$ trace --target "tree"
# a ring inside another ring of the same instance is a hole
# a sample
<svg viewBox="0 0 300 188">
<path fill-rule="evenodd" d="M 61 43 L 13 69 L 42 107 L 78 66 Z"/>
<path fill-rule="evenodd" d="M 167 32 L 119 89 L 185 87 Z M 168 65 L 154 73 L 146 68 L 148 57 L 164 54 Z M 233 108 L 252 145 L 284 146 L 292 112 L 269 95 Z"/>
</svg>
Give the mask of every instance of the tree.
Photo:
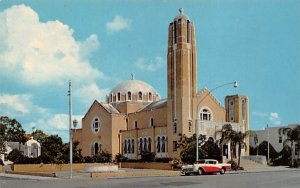
<svg viewBox="0 0 300 188">
<path fill-rule="evenodd" d="M 14 149 L 8 154 L 7 159 L 15 163 L 16 164 L 22 164 L 24 160 L 25 156 L 17 149 Z"/>
<path fill-rule="evenodd" d="M 242 145 L 244 145 L 245 149 L 246 150 L 247 150 L 247 146 L 244 140 L 245 140 L 246 135 L 247 137 L 247 131 L 246 133 L 242 133 L 241 131 L 238 132 L 234 131 L 233 130 L 232 135 L 231 141 L 235 146 L 238 145 L 238 164 L 236 165 L 240 166 L 240 162 L 241 154 Z"/>
<path fill-rule="evenodd" d="M 224 144 L 228 144 L 229 142 L 231 143 L 230 150 L 231 161 L 233 161 L 233 143 L 231 141 L 233 133 L 234 135 L 234 130 L 233 130 L 231 125 L 230 124 L 226 124 L 224 125 L 223 125 L 221 130 L 216 132 L 222 133 L 221 134 L 221 140 L 220 138 L 221 150 L 222 150 L 221 152 L 223 155 L 223 146 Z"/>
<path fill-rule="evenodd" d="M 217 144 L 215 143 L 213 139 L 209 138 L 201 147 L 201 151 L 203 151 L 205 155 L 204 159 L 205 158 L 210 159 L 215 159 L 219 161 L 221 160 L 221 151 Z"/>
<path fill-rule="evenodd" d="M 258 147 L 258 153 L 259 155 L 263 155 L 267 157 L 268 153 L 268 142 L 266 141 L 264 141 L 260 143 Z M 276 159 L 279 155 L 278 153 L 270 143 L 270 145 L 269 149 L 270 147 L 269 153 L 270 159 Z"/>
<path fill-rule="evenodd" d="M 47 137 L 46 137 L 44 141 L 41 143 L 42 147 L 41 157 L 43 162 L 46 163 L 50 163 L 61 164 L 65 162 L 64 158 L 63 147 L 62 139 L 57 135 L 51 135 Z"/>
<path fill-rule="evenodd" d="M 233 161 L 233 151 L 236 147 L 237 144 L 238 146 L 238 166 L 240 166 L 241 150 L 243 145 L 244 146 L 246 151 L 247 147 L 247 144 L 246 146 L 245 138 L 249 135 L 254 134 L 253 132 L 249 131 L 247 131 L 244 133 L 240 131 L 236 132 L 238 131 L 233 130 L 231 125 L 229 124 L 224 124 L 220 132 L 222 133 L 221 137 L 220 142 L 222 146 L 221 148 L 223 149 L 223 145 L 228 143 L 229 141 L 230 143 L 231 161 Z"/>
<path fill-rule="evenodd" d="M 283 143 L 283 145 L 287 145 L 287 143 L 290 143 L 291 147 L 291 166 L 294 167 L 294 153 L 295 149 L 294 147 L 294 143 L 298 143 L 296 144 L 300 145 L 300 125 L 297 125 L 297 126 L 293 128 L 287 127 L 283 127 L 278 130 L 279 136 L 284 135 L 288 136 L 287 137 Z M 300 152 L 298 150 L 298 157 L 299 159 L 299 154 Z"/>
<path fill-rule="evenodd" d="M 41 130 L 33 128 L 33 132 L 32 133 L 33 139 L 38 141 L 39 143 L 43 143 L 46 138 L 48 135 L 46 134 Z"/>
<path fill-rule="evenodd" d="M 5 116 L 1 116 L 0 119 L 1 135 L 5 141 L 19 142 L 19 151 L 20 149 L 20 144 L 23 143 L 23 144 L 28 140 L 25 136 L 25 130 L 23 129 L 21 124 L 15 119 L 10 119 L 9 117 Z"/>
<path fill-rule="evenodd" d="M 196 160 L 196 134 L 195 134 L 191 137 L 187 137 L 186 135 L 182 135 L 177 143 L 177 147 L 181 149 L 182 149 L 180 156 L 181 160 L 185 163 L 191 164 L 195 162 Z M 199 135 L 199 146 L 202 146 L 205 142 L 206 140 L 206 136 L 204 135 Z M 199 151 L 199 157 L 201 158 L 205 158 L 205 151 L 200 148 L 202 147 L 200 147 L 198 151 Z"/>
</svg>

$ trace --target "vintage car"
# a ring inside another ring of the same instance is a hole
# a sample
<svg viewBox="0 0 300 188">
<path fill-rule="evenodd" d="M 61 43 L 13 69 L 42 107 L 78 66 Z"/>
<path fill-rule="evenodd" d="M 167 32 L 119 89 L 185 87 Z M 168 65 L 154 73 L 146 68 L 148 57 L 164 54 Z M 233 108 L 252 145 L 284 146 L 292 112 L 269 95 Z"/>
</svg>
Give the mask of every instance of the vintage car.
<svg viewBox="0 0 300 188">
<path fill-rule="evenodd" d="M 181 169 L 181 174 L 184 175 L 197 174 L 201 175 L 209 173 L 218 173 L 223 174 L 227 171 L 231 170 L 231 164 L 226 164 L 220 163 L 216 160 L 212 159 L 203 159 L 196 162 L 192 165 L 183 165 Z"/>
</svg>

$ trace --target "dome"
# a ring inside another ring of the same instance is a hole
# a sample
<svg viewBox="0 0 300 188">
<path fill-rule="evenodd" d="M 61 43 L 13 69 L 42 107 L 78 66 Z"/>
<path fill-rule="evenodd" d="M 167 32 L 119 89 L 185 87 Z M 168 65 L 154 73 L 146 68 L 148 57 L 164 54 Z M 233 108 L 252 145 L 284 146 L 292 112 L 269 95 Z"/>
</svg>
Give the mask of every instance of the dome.
<svg viewBox="0 0 300 188">
<path fill-rule="evenodd" d="M 179 10 L 179 14 L 175 17 L 173 21 L 178 21 L 179 19 L 183 20 L 182 19 L 186 20 L 190 20 L 189 17 L 184 14 L 183 8 L 180 8 Z"/>
<path fill-rule="evenodd" d="M 129 92 L 134 93 L 142 92 L 143 93 L 148 93 L 157 94 L 156 90 L 153 87 L 146 83 L 142 81 L 138 80 L 128 80 L 119 84 L 115 87 L 114 87 L 110 93 L 110 94 L 123 93 L 121 94 Z"/>
</svg>

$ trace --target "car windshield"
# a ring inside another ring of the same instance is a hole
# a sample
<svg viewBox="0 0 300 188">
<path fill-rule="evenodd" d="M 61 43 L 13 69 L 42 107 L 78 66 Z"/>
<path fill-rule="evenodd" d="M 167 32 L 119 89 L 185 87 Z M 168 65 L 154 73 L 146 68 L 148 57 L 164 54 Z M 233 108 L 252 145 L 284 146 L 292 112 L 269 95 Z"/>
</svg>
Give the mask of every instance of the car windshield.
<svg viewBox="0 0 300 188">
<path fill-rule="evenodd" d="M 200 161 L 196 161 L 195 164 L 204 164 L 205 162 L 205 160 L 198 160 Z"/>
</svg>

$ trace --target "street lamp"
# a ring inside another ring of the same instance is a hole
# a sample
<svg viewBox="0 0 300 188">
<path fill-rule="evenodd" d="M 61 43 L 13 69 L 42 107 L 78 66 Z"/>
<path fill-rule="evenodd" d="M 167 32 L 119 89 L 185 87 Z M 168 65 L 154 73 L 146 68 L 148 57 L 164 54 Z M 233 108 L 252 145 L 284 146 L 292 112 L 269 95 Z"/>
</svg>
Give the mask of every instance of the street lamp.
<svg viewBox="0 0 300 188">
<path fill-rule="evenodd" d="M 72 172 L 73 168 L 72 170 L 73 156 L 73 139 L 72 122 L 72 100 L 71 79 L 69 82 L 69 89 L 68 93 L 69 99 L 69 140 L 70 156 L 70 165 L 69 170 L 70 170 L 69 174 L 69 178 L 72 179 Z M 76 130 L 76 127 L 78 123 L 78 122 L 75 118 L 73 121 L 73 126 Z"/>
<path fill-rule="evenodd" d="M 233 85 L 235 89 L 236 87 L 237 89 L 238 85 L 237 81 L 233 81 L 235 82 L 231 82 L 220 85 L 212 89 L 198 102 L 197 107 L 197 117 L 195 125 L 196 127 L 195 126 L 196 136 L 196 161 L 200 160 L 199 159 L 199 153 L 198 155 L 199 149 L 199 135 L 200 119 L 201 119 L 200 116 L 199 107 L 201 102 L 210 94 L 215 90 L 224 86 L 229 85 Z"/>
</svg>

